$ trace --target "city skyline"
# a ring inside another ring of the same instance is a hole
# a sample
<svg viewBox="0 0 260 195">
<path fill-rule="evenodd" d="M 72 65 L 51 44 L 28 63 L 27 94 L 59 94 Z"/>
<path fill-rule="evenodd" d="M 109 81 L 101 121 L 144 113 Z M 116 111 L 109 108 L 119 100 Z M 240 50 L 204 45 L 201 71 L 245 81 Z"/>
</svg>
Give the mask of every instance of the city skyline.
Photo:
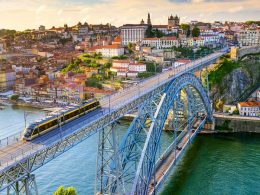
<svg viewBox="0 0 260 195">
<path fill-rule="evenodd" d="M 143 1 L 131 0 L 130 2 L 125 0 L 78 0 L 74 1 L 70 0 L 47 0 L 43 3 L 38 0 L 31 1 L 27 0 L 12 0 L 8 1 L 0 0 L 0 9 L 1 13 L 0 18 L 1 21 L 0 28 L 22 30 L 30 28 L 31 29 L 35 29 L 39 27 L 39 25 L 44 25 L 48 28 L 55 26 L 61 26 L 64 24 L 73 25 L 77 23 L 78 21 L 98 24 L 103 23 L 110 23 L 117 26 L 120 26 L 126 23 L 139 23 L 141 19 L 146 20 L 147 14 L 150 11 L 153 24 L 167 24 L 167 17 L 172 14 L 180 16 L 181 23 L 196 20 L 205 22 L 222 21 L 237 21 L 260 20 L 260 5 L 258 0 L 184 0 L 159 0 Z"/>
</svg>

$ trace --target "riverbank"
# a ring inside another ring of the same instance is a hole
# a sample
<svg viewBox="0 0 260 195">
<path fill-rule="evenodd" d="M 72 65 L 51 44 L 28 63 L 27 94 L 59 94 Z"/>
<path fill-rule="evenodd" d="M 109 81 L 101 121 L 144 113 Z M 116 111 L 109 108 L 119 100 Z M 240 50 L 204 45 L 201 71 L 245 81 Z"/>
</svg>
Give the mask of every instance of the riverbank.
<svg viewBox="0 0 260 195">
<path fill-rule="evenodd" d="M 252 133 L 260 133 L 260 118 L 258 117 L 246 117 L 238 116 L 234 115 L 232 116 L 221 114 L 214 114 L 215 122 L 214 130 L 211 130 L 211 124 L 210 123 L 208 128 L 206 124 L 204 128 L 200 133 L 201 134 L 206 134 L 225 133 L 235 133 L 239 132 Z M 119 120 L 121 120 L 130 122 L 134 119 L 135 115 L 126 115 Z M 166 131 L 170 131 L 172 130 L 168 130 Z"/>
<path fill-rule="evenodd" d="M 254 117 L 250 117 L 232 116 L 218 115 L 214 115 L 215 119 L 215 131 L 218 133 L 234 133 L 238 132 L 255 133 L 260 133 L 260 118 Z"/>
</svg>

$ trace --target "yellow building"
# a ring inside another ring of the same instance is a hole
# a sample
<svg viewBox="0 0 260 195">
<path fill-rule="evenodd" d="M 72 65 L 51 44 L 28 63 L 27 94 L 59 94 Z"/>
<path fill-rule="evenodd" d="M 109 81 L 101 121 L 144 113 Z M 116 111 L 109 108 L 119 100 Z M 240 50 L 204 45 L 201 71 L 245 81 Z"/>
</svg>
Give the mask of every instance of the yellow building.
<svg viewBox="0 0 260 195">
<path fill-rule="evenodd" d="M 238 47 L 231 47 L 230 56 L 232 60 L 237 60 L 238 58 Z"/>
</svg>

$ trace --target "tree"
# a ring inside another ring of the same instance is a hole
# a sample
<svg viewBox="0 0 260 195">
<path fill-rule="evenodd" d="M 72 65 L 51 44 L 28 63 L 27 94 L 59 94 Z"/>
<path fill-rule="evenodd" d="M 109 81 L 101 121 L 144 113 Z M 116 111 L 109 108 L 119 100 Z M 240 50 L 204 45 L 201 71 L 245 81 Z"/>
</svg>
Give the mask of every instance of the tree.
<svg viewBox="0 0 260 195">
<path fill-rule="evenodd" d="M 152 62 L 147 62 L 146 65 L 146 71 L 149 72 L 156 72 L 156 64 Z"/>
<path fill-rule="evenodd" d="M 127 47 L 130 53 L 133 53 L 134 48 L 134 44 L 130 42 L 129 42 Z"/>
<path fill-rule="evenodd" d="M 200 34 L 200 29 L 198 27 L 194 27 L 192 30 L 192 36 L 194 37 L 198 37 Z"/>
<path fill-rule="evenodd" d="M 189 28 L 190 30 L 190 28 L 189 24 L 181 24 L 181 28 L 183 31 L 187 31 Z"/>
<path fill-rule="evenodd" d="M 235 109 L 233 112 L 234 115 L 239 115 L 240 114 L 238 109 Z"/>
<path fill-rule="evenodd" d="M 15 101 L 17 101 L 19 99 L 19 95 L 15 94 L 13 94 L 12 96 L 11 94 L 10 100 Z"/>
<path fill-rule="evenodd" d="M 103 67 L 108 69 L 112 67 L 112 63 L 110 62 L 108 62 L 104 64 Z"/>
<path fill-rule="evenodd" d="M 190 37 L 191 32 L 190 29 L 191 28 L 188 28 L 186 36 L 189 37 Z"/>
<path fill-rule="evenodd" d="M 154 37 L 154 33 L 152 29 L 152 27 L 150 24 L 147 28 L 145 35 L 146 33 L 146 37 L 151 38 L 149 37 Z"/>
<path fill-rule="evenodd" d="M 166 35 L 161 31 L 157 29 L 156 29 L 152 31 L 153 35 L 154 36 L 158 38 L 160 38 Z"/>
<path fill-rule="evenodd" d="M 77 194 L 75 188 L 73 187 L 69 187 L 65 189 L 63 186 L 60 186 L 54 193 L 53 195 L 76 195 Z"/>
</svg>

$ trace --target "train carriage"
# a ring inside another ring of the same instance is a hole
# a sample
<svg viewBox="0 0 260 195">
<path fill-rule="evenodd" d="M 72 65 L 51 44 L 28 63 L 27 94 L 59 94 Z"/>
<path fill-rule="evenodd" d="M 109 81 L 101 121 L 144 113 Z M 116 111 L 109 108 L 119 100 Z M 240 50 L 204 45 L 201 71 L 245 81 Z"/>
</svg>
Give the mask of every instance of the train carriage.
<svg viewBox="0 0 260 195">
<path fill-rule="evenodd" d="M 62 126 L 62 125 L 88 113 L 89 112 L 96 109 L 100 107 L 100 105 L 99 101 L 94 101 L 90 102 L 87 102 L 77 107 L 71 108 L 70 109 L 55 115 L 46 118 L 41 120 L 42 121 L 35 122 L 31 124 L 24 130 L 23 137 L 24 140 L 29 141 L 52 130 L 56 128 L 60 125 Z"/>
</svg>

